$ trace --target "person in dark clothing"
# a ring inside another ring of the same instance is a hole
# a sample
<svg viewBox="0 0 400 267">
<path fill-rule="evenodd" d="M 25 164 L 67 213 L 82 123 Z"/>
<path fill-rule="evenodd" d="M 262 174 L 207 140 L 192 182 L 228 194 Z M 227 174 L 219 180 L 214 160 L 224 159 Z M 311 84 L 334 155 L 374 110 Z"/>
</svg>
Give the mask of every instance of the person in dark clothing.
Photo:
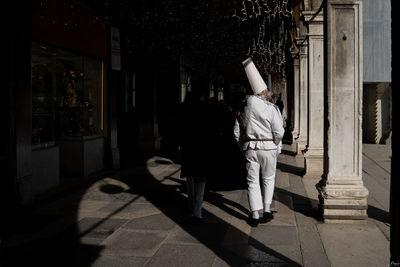
<svg viewBox="0 0 400 267">
<path fill-rule="evenodd" d="M 280 109 L 281 114 L 283 114 L 284 103 L 283 102 L 281 99 L 281 94 L 279 94 L 279 95 L 275 102 L 275 105 L 278 106 L 279 111 Z"/>
<path fill-rule="evenodd" d="M 208 175 L 210 163 L 208 159 L 209 150 L 208 149 L 211 138 L 209 123 L 209 107 L 205 100 L 207 89 L 199 82 L 192 83 L 192 91 L 188 93 L 181 108 L 181 121 L 179 126 L 181 161 L 181 177 L 186 177 L 187 181 L 188 194 L 191 211 L 191 216 L 190 220 L 195 223 L 199 223 L 203 222 L 202 211 L 202 205 L 206 181 Z"/>
</svg>

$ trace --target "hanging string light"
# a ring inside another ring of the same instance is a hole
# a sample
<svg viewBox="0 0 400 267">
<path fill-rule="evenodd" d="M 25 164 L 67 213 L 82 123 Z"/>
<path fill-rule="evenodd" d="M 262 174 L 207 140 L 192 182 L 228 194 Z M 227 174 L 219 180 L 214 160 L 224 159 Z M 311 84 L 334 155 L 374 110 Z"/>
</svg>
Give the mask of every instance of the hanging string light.
<svg viewBox="0 0 400 267">
<path fill-rule="evenodd" d="M 294 26 L 294 18 L 291 11 L 288 7 L 288 0 L 242 0 L 241 4 L 239 4 L 239 11 L 235 10 L 233 16 L 242 23 L 248 23 L 251 27 L 256 28 L 251 44 L 248 49 L 247 55 L 255 60 L 264 72 L 283 72 L 285 67 L 286 59 L 285 55 L 287 46 L 289 41 L 287 37 L 290 28 Z"/>
<path fill-rule="evenodd" d="M 139 51 L 143 53 L 166 50 L 171 54 L 178 54 L 183 53 L 188 56 L 227 73 L 242 72 L 240 64 L 235 64 L 248 56 L 252 57 L 264 72 L 282 72 L 285 65 L 285 50 L 288 42 L 287 31 L 294 25 L 294 21 L 291 8 L 288 0 L 204 0 L 200 1 L 194 0 L 181 1 L 177 0 L 142 0 L 138 1 L 124 0 L 66 0 L 73 2 L 83 2 L 96 8 L 102 17 L 115 21 L 117 25 L 124 25 L 125 29 L 132 33 L 132 51 Z"/>
</svg>

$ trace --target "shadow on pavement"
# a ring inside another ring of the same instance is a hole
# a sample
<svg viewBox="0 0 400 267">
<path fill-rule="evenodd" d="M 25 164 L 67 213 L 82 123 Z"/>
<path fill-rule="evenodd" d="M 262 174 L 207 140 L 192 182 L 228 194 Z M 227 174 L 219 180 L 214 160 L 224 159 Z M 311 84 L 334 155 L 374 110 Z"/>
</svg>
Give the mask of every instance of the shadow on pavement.
<svg viewBox="0 0 400 267">
<path fill-rule="evenodd" d="M 14 227 L 2 241 L 0 254 L 0 266 L 84 266 L 91 266 L 92 262 L 97 258 L 103 248 L 102 246 L 95 244 L 82 244 L 80 240 L 81 235 L 78 226 L 78 215 L 79 203 L 86 191 L 94 181 L 94 179 L 88 183 L 82 184 L 80 188 L 74 188 L 72 192 L 64 193 L 57 195 L 52 195 L 45 199 L 26 207 L 19 212 L 18 217 L 14 218 Z M 55 211 L 51 212 L 39 213 L 36 210 L 43 207 L 48 204 L 55 203 L 65 197 L 63 205 L 55 207 Z"/>
<path fill-rule="evenodd" d="M 150 174 L 145 162 L 136 163 L 114 175 L 99 177 L 61 194 L 54 196 L 46 202 L 62 203 L 61 207 L 55 207 L 55 212 L 43 213 L 37 213 L 32 210 L 25 210 L 17 220 L 20 224 L 14 228 L 19 231 L 14 233 L 17 237 L 13 239 L 14 245 L 6 239 L 1 249 L 1 266 L 91 266 L 100 256 L 105 247 L 101 243 L 122 225 L 125 221 L 111 218 L 142 196 L 161 211 L 187 233 L 209 249 L 219 258 L 230 266 L 249 266 L 258 265 L 301 266 L 296 262 L 270 248 L 241 230 L 209 212 L 204 211 L 204 215 L 207 221 L 202 225 L 187 225 L 184 220 L 187 210 L 187 198 L 181 193 L 182 185 L 166 185 Z M 98 218 L 88 218 L 79 214 L 80 202 L 84 199 L 88 189 L 96 182 L 106 177 L 111 177 L 128 185 L 130 189 L 127 190 L 117 185 L 103 184 L 99 188 L 103 193 L 116 197 L 122 194 L 134 196 L 123 206 L 114 211 L 106 217 Z M 232 209 L 226 205 L 234 206 L 244 213 L 248 210 L 240 205 L 220 196 L 216 193 L 210 193 L 207 197 L 211 203 L 237 218 L 245 220 L 245 216 L 241 213 Z M 160 165 L 171 164 L 166 160 L 157 160 L 150 163 L 154 165 Z M 91 220 L 95 221 L 88 227 L 82 227 L 84 220 Z M 101 227 L 107 224 L 114 224 L 106 231 Z M 171 178 L 174 172 L 163 175 L 164 179 Z M 228 234 L 231 242 L 224 242 Z M 82 244 L 82 238 L 87 236 L 86 241 Z M 41 231 L 46 234 L 40 236 Z M 17 239 L 19 234 L 21 240 Z"/>
<path fill-rule="evenodd" d="M 300 266 L 299 264 L 269 248 L 254 238 L 249 236 L 241 230 L 235 227 L 209 212 L 204 211 L 205 223 L 201 225 L 189 225 L 185 223 L 185 216 L 187 213 L 187 198 L 177 189 L 182 188 L 182 185 L 165 185 L 161 183 L 154 177 L 149 174 L 141 177 L 141 179 L 133 179 L 134 173 L 130 175 L 128 173 L 119 179 L 125 183 L 132 189 L 129 192 L 143 196 L 188 233 L 193 237 L 213 251 L 218 257 L 231 266 L 245 266 L 252 263 L 263 264 L 274 264 L 290 266 Z M 216 196 L 213 192 L 206 197 L 206 201 L 209 201 L 232 215 L 241 219 L 245 219 L 244 215 L 226 206 L 225 203 L 236 206 L 243 211 L 247 209 L 224 198 Z M 225 237 L 228 230 L 230 236 L 236 237 L 238 244 L 228 244 L 224 243 Z M 239 242 L 244 239 L 248 239 L 247 245 Z M 167 178 L 172 175 L 168 174 L 163 177 Z"/>
<path fill-rule="evenodd" d="M 368 209 L 367 211 L 368 217 L 376 220 L 386 224 L 390 224 L 390 213 L 386 211 L 375 207 L 370 205 L 368 205 Z"/>
<path fill-rule="evenodd" d="M 282 170 L 280 171 L 285 172 L 299 176 L 301 176 L 305 174 L 305 169 L 301 167 L 294 166 L 280 162 L 278 161 L 277 165 L 277 169 Z"/>
</svg>

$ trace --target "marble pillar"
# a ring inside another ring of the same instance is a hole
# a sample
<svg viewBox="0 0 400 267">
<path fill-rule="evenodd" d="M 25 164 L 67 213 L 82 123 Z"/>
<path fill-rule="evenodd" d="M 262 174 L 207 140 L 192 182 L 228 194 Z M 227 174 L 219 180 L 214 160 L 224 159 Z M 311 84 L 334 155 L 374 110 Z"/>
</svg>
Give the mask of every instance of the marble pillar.
<svg viewBox="0 0 400 267">
<path fill-rule="evenodd" d="M 323 84 L 324 80 L 324 66 L 323 55 L 324 51 L 323 28 L 323 17 L 322 12 L 315 16 L 315 11 L 304 11 L 303 14 L 305 21 L 308 22 L 308 77 L 308 116 L 307 145 L 303 153 L 305 160 L 305 173 L 302 178 L 321 178 L 323 171 L 323 141 L 324 131 L 323 133 L 324 120 L 323 116 L 324 112 Z"/>
<path fill-rule="evenodd" d="M 307 143 L 307 134 L 308 116 L 307 118 L 308 108 L 308 77 L 307 48 L 307 41 L 306 37 L 302 37 L 297 40 L 299 49 L 299 79 L 300 77 L 299 86 L 300 84 L 299 91 L 299 134 L 296 140 L 296 149 L 297 155 L 302 156 L 302 152 L 305 148 Z"/>
<path fill-rule="evenodd" d="M 321 180 L 316 186 L 319 192 L 320 205 L 325 222 L 350 222 L 359 221 L 367 218 L 367 203 L 368 191 L 363 184 L 362 175 L 362 68 L 363 61 L 362 44 L 362 0 L 326 0 L 324 24 L 326 23 L 324 39 L 326 43 L 325 58 L 325 93 L 324 98 L 326 110 L 324 116 L 325 120 L 324 131 L 325 135 L 324 152 L 324 174 Z"/>
</svg>

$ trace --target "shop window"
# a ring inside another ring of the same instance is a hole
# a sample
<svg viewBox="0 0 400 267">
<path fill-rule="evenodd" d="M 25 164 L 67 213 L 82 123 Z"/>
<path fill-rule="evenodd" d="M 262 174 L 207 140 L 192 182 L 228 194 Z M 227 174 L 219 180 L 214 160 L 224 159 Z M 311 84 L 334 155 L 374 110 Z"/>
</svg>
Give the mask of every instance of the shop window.
<svg viewBox="0 0 400 267">
<path fill-rule="evenodd" d="M 104 65 L 102 61 L 95 58 L 88 57 L 49 46 L 34 42 L 32 45 L 32 115 L 33 145 L 50 143 L 54 142 L 57 138 L 65 136 L 84 136 L 101 135 L 103 126 L 103 104 L 104 82 Z"/>
</svg>

